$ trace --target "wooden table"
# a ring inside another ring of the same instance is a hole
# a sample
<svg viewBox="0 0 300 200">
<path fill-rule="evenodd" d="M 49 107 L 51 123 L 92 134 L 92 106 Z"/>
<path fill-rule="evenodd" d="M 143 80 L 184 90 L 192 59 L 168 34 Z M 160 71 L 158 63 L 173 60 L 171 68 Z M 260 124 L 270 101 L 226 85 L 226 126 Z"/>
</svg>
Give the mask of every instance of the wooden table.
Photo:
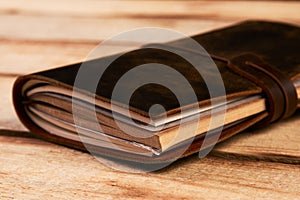
<svg viewBox="0 0 300 200">
<path fill-rule="evenodd" d="M 293 1 L 169 1 L 124 1 L 76 0 L 11 0 L 9 1 L 0 1 L 0 55 L 0 92 L 0 199 L 148 199 L 300 199 L 300 111 L 289 119 L 256 131 L 246 131 L 220 144 L 205 159 L 200 159 L 195 155 L 179 161 L 161 171 L 143 174 L 122 172 L 111 169 L 100 163 L 91 155 L 36 139 L 32 137 L 18 120 L 13 109 L 11 95 L 12 84 L 18 75 L 51 68 L 84 59 L 99 42 L 121 32 L 135 28 L 152 26 L 172 29 L 190 35 L 203 32 L 247 19 L 265 19 L 282 21 L 300 25 L 300 3 Z"/>
</svg>

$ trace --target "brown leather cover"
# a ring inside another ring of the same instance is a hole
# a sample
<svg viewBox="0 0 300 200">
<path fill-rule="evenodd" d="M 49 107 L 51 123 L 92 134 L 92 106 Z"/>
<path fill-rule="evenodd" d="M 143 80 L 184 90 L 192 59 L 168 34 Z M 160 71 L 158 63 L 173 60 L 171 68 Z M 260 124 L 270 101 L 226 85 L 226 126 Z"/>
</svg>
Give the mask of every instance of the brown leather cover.
<svg viewBox="0 0 300 200">
<path fill-rule="evenodd" d="M 265 124 L 276 121 L 293 114 L 299 104 L 294 85 L 290 82 L 300 77 L 300 59 L 299 55 L 300 33 L 300 27 L 280 23 L 261 21 L 247 21 L 235 25 L 192 37 L 205 48 L 208 53 L 212 55 L 223 79 L 228 98 L 243 95 L 263 94 L 267 99 L 268 110 L 252 117 L 228 129 L 223 130 L 219 142 L 251 126 L 260 122 Z M 162 50 L 152 49 L 143 49 L 129 52 L 114 61 L 101 77 L 100 86 L 96 91 L 97 97 L 109 101 L 116 82 L 128 71 L 138 65 L 154 62 L 164 64 L 173 68 L 181 73 L 191 83 L 199 102 L 209 102 L 209 93 L 202 77 L 194 71 L 192 66 L 182 58 Z M 58 87 L 72 88 L 81 62 L 59 68 L 19 77 L 14 86 L 13 96 L 15 108 L 20 119 L 32 133 L 44 139 L 77 149 L 86 150 L 83 144 L 50 134 L 33 123 L 24 110 L 28 100 L 24 93 L 28 81 L 33 79 L 42 80 Z M 170 113 L 174 112 L 180 106 L 175 96 L 166 88 L 150 84 L 137 90 L 133 95 L 130 102 L 130 107 L 133 111 L 145 116 L 152 104 L 160 104 Z M 120 152 L 100 147 L 92 147 L 98 153 L 122 159 L 145 163 L 158 163 L 177 159 L 173 156 L 180 146 L 164 153 L 159 156 L 147 157 L 133 155 L 125 152 Z M 198 151 L 203 141 L 203 136 L 195 140 L 182 156 L 186 156 Z M 102 58 L 91 61 L 96 66 L 98 61 L 108 58 Z M 184 42 L 184 39 L 171 43 L 175 45 Z M 88 88 L 79 88 L 88 92 L 94 92 Z M 95 72 L 100 68 L 94 67 Z M 126 91 L 126 84 L 124 87 L 124 91 Z M 118 100 L 122 103 L 122 99 Z"/>
</svg>

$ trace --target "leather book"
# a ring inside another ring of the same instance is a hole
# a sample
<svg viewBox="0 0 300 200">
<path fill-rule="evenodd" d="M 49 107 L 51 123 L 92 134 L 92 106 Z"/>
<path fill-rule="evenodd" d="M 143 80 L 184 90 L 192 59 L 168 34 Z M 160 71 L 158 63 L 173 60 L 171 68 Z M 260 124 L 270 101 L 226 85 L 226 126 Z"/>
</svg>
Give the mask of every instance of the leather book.
<svg viewBox="0 0 300 200">
<path fill-rule="evenodd" d="M 216 143 L 224 140 L 248 128 L 258 128 L 291 116 L 300 106 L 300 58 L 299 54 L 300 38 L 300 28 L 294 25 L 264 21 L 247 21 L 191 37 L 207 51 L 202 53 L 190 47 L 186 47 L 187 38 L 160 44 L 150 44 L 128 52 L 98 58 L 87 61 L 19 77 L 14 84 L 13 93 L 14 106 L 20 119 L 29 130 L 38 137 L 62 145 L 90 152 L 94 154 L 120 160 L 148 164 L 166 163 L 199 152 L 205 152 Z M 201 60 L 201 65 L 196 67 L 184 55 L 195 60 Z M 103 67 L 104 63 L 109 63 L 108 68 Z M 137 70 L 142 65 L 144 70 Z"/>
</svg>

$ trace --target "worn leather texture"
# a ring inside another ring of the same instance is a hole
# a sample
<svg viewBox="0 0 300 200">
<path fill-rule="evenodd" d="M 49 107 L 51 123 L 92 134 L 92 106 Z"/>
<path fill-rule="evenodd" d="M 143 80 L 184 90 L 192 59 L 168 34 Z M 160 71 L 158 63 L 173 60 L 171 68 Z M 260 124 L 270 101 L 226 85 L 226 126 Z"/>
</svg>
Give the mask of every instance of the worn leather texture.
<svg viewBox="0 0 300 200">
<path fill-rule="evenodd" d="M 192 38 L 202 45 L 209 54 L 215 55 L 222 59 L 213 59 L 221 74 L 224 84 L 227 98 L 259 94 L 269 97 L 265 89 L 255 82 L 243 76 L 228 66 L 229 63 L 241 54 L 249 53 L 253 54 L 273 68 L 280 72 L 284 78 L 292 81 L 300 77 L 300 59 L 299 55 L 300 33 L 300 28 L 292 25 L 280 23 L 261 21 L 246 21 L 232 26 L 212 31 L 204 34 L 193 36 Z M 110 102 L 113 89 L 120 78 L 127 72 L 137 66 L 149 63 L 158 63 L 166 65 L 174 69 L 184 76 L 189 82 L 195 92 L 199 104 L 208 104 L 211 97 L 202 76 L 198 73 L 188 61 L 181 57 L 167 51 L 151 48 L 146 49 L 140 49 L 126 53 L 121 56 L 114 56 L 117 58 L 106 70 L 100 80 L 96 91 L 87 84 L 79 88 L 87 93 L 95 93 L 96 97 L 104 101 Z M 81 143 L 65 139 L 51 134 L 35 125 L 26 114 L 24 110 L 25 105 L 22 102 L 28 101 L 24 91 L 28 90 L 26 83 L 30 80 L 34 79 L 44 81 L 54 86 L 72 89 L 76 78 L 77 73 L 82 63 L 75 64 L 20 77 L 15 83 L 13 92 L 14 98 L 14 104 L 19 117 L 29 130 L 38 136 L 56 143 L 79 149 L 85 149 Z M 130 100 L 130 110 L 144 116 L 148 116 L 148 111 L 151 106 L 155 104 L 161 104 L 166 110 L 168 115 L 178 111 L 181 106 L 173 92 L 166 87 L 155 84 L 148 84 L 141 87 L 134 92 Z M 174 159 L 173 154 L 176 149 L 169 150 L 160 156 L 146 157 L 131 155 L 125 152 L 118 152 L 98 147 L 94 147 L 105 155 L 145 163 L 156 163 L 163 162 Z M 253 117 L 239 124 L 232 128 L 223 131 L 220 137 L 220 141 L 225 139 L 251 126 L 268 117 L 272 112 L 274 105 L 267 105 L 269 110 Z M 198 151 L 203 141 L 203 138 L 197 138 L 181 157 L 189 155 Z M 106 59 L 110 59 L 110 57 L 105 57 L 88 62 L 92 73 L 97 74 L 101 68 L 101 63 Z M 281 114 L 290 105 L 289 100 L 282 99 Z M 177 86 L 181 96 L 189 96 L 186 89 L 180 85 Z M 176 84 L 176 80 L 174 80 L 166 74 L 161 74 L 162 79 L 169 80 L 171 84 Z M 290 116 L 296 108 L 298 100 L 292 95 L 294 103 L 288 116 Z M 186 40 L 177 40 L 166 45 L 178 46 Z M 121 86 L 124 93 L 130 88 L 127 84 Z M 126 104 L 125 100 L 121 98 L 116 100 L 121 104 Z M 185 104 L 187 105 L 197 103 L 186 99 Z M 150 73 L 159 74 L 155 67 Z M 160 116 L 162 112 L 158 111 L 155 115 Z M 268 120 L 268 122 L 277 121 L 277 120 Z M 292 94 L 292 91 L 286 94 Z"/>
</svg>

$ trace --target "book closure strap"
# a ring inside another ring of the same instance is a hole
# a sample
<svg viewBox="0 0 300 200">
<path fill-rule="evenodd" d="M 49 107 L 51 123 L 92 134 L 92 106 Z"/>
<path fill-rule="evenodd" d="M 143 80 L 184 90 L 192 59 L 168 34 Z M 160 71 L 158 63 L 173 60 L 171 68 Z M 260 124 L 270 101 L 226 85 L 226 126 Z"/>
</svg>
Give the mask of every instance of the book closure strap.
<svg viewBox="0 0 300 200">
<path fill-rule="evenodd" d="M 279 70 L 277 68 L 273 67 L 264 61 L 258 56 L 252 53 L 246 53 L 233 58 L 227 62 L 228 67 L 234 72 L 245 78 L 249 80 L 258 86 L 262 89 L 267 99 L 267 106 L 269 114 L 264 120 L 256 125 L 263 125 L 267 124 L 286 118 L 290 116 L 296 111 L 297 107 L 297 94 L 296 89 L 292 81 L 284 74 Z"/>
<path fill-rule="evenodd" d="M 143 47 L 160 46 L 167 46 L 168 48 L 172 48 L 192 53 L 203 56 L 210 56 L 213 60 L 217 60 L 227 64 L 230 70 L 239 75 L 247 79 L 255 84 L 261 88 L 267 100 L 268 116 L 256 125 L 259 126 L 265 125 L 288 117 L 292 115 L 297 109 L 297 101 L 298 101 L 296 88 L 291 80 L 277 68 L 270 65 L 257 55 L 253 53 L 244 53 L 231 59 L 209 53 L 210 54 L 206 54 L 193 50 L 194 49 L 180 47 L 167 44 L 160 44 L 155 43 L 147 45 Z"/>
</svg>

